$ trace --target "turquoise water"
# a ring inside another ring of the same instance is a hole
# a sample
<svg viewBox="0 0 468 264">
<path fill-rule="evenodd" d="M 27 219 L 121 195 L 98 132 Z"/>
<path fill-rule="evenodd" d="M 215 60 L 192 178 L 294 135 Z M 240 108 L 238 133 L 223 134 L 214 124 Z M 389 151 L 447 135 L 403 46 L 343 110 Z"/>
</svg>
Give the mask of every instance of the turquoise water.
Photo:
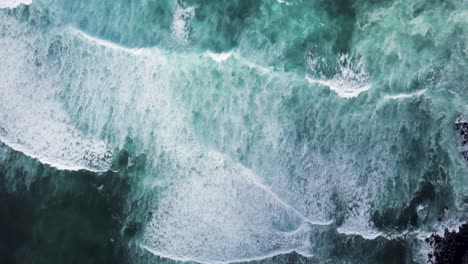
<svg viewBox="0 0 468 264">
<path fill-rule="evenodd" d="M 227 263 L 235 262 L 282 263 L 425 263 L 431 247 L 423 240 L 434 232 L 459 225 L 468 216 L 468 166 L 462 154 L 467 148 L 458 134 L 454 122 L 468 114 L 467 52 L 468 2 L 460 0 L 438 1 L 373 1 L 369 0 L 295 1 L 122 0 L 112 1 L 37 0 L 20 2 L 4 0 L 0 2 L 0 220 L 0 263 Z"/>
</svg>

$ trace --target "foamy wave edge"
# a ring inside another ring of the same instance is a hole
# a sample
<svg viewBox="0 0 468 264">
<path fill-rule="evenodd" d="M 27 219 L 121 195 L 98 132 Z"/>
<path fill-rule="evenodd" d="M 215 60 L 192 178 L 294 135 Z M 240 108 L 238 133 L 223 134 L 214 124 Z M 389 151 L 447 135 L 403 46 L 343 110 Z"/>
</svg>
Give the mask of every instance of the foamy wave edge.
<svg viewBox="0 0 468 264">
<path fill-rule="evenodd" d="M 25 5 L 30 5 L 32 4 L 32 0 L 0 0 L 0 8 L 15 8 L 18 6 L 22 4 Z"/>
</svg>

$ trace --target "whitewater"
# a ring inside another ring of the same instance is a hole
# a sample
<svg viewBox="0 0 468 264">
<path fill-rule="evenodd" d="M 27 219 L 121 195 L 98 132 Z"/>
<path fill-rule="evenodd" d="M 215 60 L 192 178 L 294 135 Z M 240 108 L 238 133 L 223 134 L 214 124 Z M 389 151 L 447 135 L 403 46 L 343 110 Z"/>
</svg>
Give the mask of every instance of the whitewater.
<svg viewBox="0 0 468 264">
<path fill-rule="evenodd" d="M 35 263 L 37 258 L 49 263 L 379 263 L 427 263 L 439 249 L 427 242 L 433 233 L 443 236 L 443 229 L 458 230 L 468 219 L 468 95 L 467 71 L 468 3 L 462 0 L 438 1 L 276 1 L 142 0 L 92 1 L 46 0 L 24 1 L 0 0 L 0 206 L 0 257 L 0 263 Z"/>
</svg>

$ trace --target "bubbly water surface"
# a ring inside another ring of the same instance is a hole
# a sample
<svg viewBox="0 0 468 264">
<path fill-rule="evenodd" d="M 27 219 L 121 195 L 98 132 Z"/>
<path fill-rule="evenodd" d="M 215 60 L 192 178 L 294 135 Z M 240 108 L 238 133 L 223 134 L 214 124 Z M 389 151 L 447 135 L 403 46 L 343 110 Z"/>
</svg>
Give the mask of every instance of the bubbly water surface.
<svg viewBox="0 0 468 264">
<path fill-rule="evenodd" d="M 0 254 L 5 263 L 94 263 L 176 263 L 190 261 L 205 263 L 253 262 L 264 263 L 425 263 L 429 249 L 423 238 L 466 220 L 468 205 L 468 168 L 462 154 L 465 148 L 453 123 L 468 113 L 468 3 L 464 0 L 401 0 L 379 1 L 363 0 L 301 1 L 129 0 L 101 1 L 42 0 L 26 1 L 0 0 L 0 205 Z"/>
</svg>

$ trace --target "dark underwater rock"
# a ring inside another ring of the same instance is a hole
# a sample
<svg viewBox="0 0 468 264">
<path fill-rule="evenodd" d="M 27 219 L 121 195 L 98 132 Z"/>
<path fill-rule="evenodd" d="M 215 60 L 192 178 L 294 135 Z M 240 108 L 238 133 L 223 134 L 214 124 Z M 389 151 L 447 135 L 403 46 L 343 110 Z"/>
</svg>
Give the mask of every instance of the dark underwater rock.
<svg viewBox="0 0 468 264">
<path fill-rule="evenodd" d="M 459 117 L 455 122 L 455 128 L 459 136 L 459 138 L 461 153 L 466 161 L 468 161 L 468 119 L 465 117 Z"/>
<path fill-rule="evenodd" d="M 458 232 L 454 231 L 450 231 L 446 228 L 442 237 L 434 233 L 430 238 L 425 239 L 433 248 L 433 252 L 428 255 L 429 259 L 429 263 L 438 264 L 468 264 L 468 221 L 460 226 Z"/>
<path fill-rule="evenodd" d="M 9 264 L 36 263 L 40 264 L 65 263 L 103 263 L 128 264 L 126 242 L 120 233 L 125 219 L 124 207 L 130 187 L 127 179 L 113 172 L 108 172 L 100 174 L 86 171 L 61 171 L 27 157 L 18 152 L 11 151 L 5 162 L 0 162 L 0 264 Z"/>
</svg>

